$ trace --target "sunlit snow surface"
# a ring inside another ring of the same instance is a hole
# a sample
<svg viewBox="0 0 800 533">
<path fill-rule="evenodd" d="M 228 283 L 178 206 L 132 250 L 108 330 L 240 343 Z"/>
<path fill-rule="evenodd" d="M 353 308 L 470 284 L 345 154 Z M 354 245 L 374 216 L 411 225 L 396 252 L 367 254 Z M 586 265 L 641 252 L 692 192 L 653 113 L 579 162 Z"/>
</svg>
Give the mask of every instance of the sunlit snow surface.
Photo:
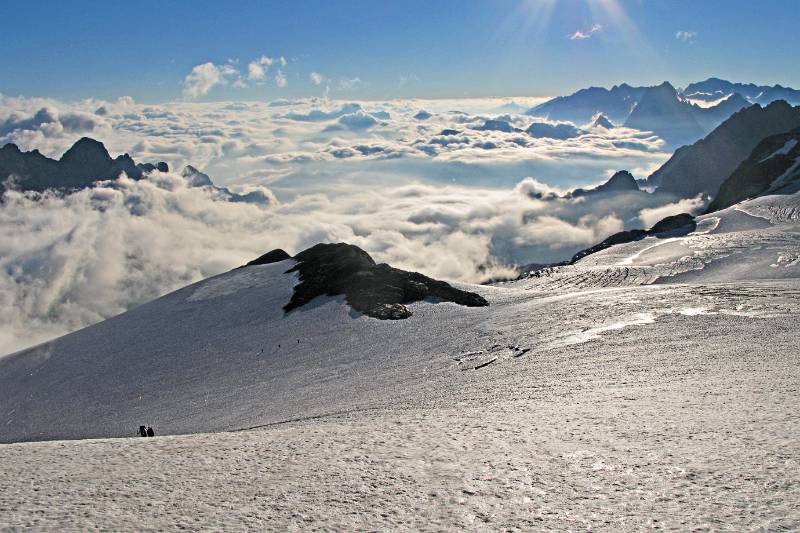
<svg viewBox="0 0 800 533">
<path fill-rule="evenodd" d="M 125 314 L 0 361 L 0 441 L 132 436 L 139 424 L 151 424 L 158 434 L 199 433 L 169 437 L 21 443 L 0 446 L 0 526 L 45 528 L 94 528 L 312 529 L 629 530 L 642 528 L 795 530 L 800 528 L 800 400 L 800 352 L 797 341 L 800 305 L 800 197 L 785 194 L 754 200 L 703 218 L 693 234 L 653 237 L 611 248 L 545 275 L 490 287 L 469 286 L 492 302 L 489 308 L 466 308 L 451 304 L 417 303 L 409 320 L 381 322 L 352 313 L 339 299 L 329 298 L 284 316 L 282 310 L 296 280 L 288 262 L 236 270 L 185 288 Z"/>
</svg>

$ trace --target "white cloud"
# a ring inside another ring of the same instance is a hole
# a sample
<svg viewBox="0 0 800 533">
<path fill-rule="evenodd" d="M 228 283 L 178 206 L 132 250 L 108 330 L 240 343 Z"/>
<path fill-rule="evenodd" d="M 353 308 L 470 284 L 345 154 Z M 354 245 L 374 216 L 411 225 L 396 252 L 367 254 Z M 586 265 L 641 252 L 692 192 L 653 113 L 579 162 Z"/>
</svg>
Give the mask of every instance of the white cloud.
<svg viewBox="0 0 800 533">
<path fill-rule="evenodd" d="M 313 71 L 312 71 L 309 76 L 310 79 L 314 85 L 319 85 L 323 83 L 326 79 L 323 75 L 317 72 Z"/>
<path fill-rule="evenodd" d="M 574 40 L 582 40 L 591 38 L 593 34 L 603 31 L 603 26 L 599 24 L 594 24 L 591 28 L 583 30 L 577 30 L 572 34 L 568 35 L 569 39 Z"/>
<path fill-rule="evenodd" d="M 617 169 L 640 169 L 639 178 L 668 157 L 659 138 L 623 127 L 589 132 L 574 139 L 535 139 L 521 132 L 481 131 L 471 128 L 492 117 L 499 100 L 411 100 L 352 102 L 317 99 L 281 101 L 279 107 L 263 102 L 174 102 L 156 105 L 138 104 L 131 100 L 63 102 L 38 98 L 0 97 L 0 144 L 12 142 L 57 158 L 85 132 L 76 130 L 92 124 L 91 136 L 103 141 L 113 156 L 128 152 L 139 162 L 166 161 L 175 172 L 189 163 L 209 174 L 216 183 L 244 191 L 249 187 L 265 187 L 282 201 L 266 208 L 223 202 L 210 193 L 186 187 L 175 174 L 39 200 L 12 195 L 0 211 L 0 353 L 86 325 L 197 279 L 226 270 L 277 246 L 294 253 L 321 240 L 353 242 L 380 260 L 442 278 L 476 281 L 509 271 L 502 264 L 557 261 L 623 227 L 642 227 L 644 222 L 688 208 L 681 204 L 658 210 L 673 201 L 646 195 L 630 195 L 598 202 L 581 202 L 557 198 L 568 188 L 595 184 Z M 516 128 L 525 129 L 533 119 L 523 115 L 502 116 Z M 424 123 L 412 118 L 421 108 L 433 112 Z"/>
<path fill-rule="evenodd" d="M 236 68 L 229 64 L 216 65 L 212 61 L 195 66 L 192 70 L 185 78 L 183 83 L 184 87 L 183 92 L 184 96 L 190 98 L 196 98 L 206 94 L 214 87 L 220 85 L 226 85 L 230 80 L 239 78 L 239 72 Z"/>
<path fill-rule="evenodd" d="M 694 198 L 681 199 L 673 203 L 669 203 L 664 205 L 642 209 L 638 216 L 643 228 L 649 228 L 659 221 L 666 217 L 684 213 L 695 214 L 704 207 L 705 203 L 701 196 Z"/>
<path fill-rule="evenodd" d="M 360 87 L 365 83 L 358 77 L 347 79 L 341 79 L 338 84 L 338 90 L 343 91 L 350 91 Z"/>
<path fill-rule="evenodd" d="M 698 33 L 694 31 L 681 30 L 676 32 L 675 37 L 678 40 L 685 42 L 693 42 L 696 37 L 697 37 Z"/>
<path fill-rule="evenodd" d="M 211 191 L 191 187 L 177 174 L 156 174 L 140 181 L 123 179 L 114 184 L 65 196 L 47 195 L 40 198 L 7 192 L 0 220 L 0 353 L 5 353 L 97 321 L 199 279 L 233 268 L 271 249 L 281 247 L 293 254 L 318 242 L 350 242 L 370 252 L 377 261 L 447 279 L 475 281 L 512 272 L 503 263 L 524 258 L 523 252 L 535 252 L 537 258 L 560 259 L 623 228 L 623 221 L 631 212 L 630 197 L 593 207 L 582 202 L 553 198 L 543 200 L 531 197 L 530 190 L 551 190 L 529 179 L 509 190 L 423 184 L 368 187 L 344 184 L 328 193 L 308 193 L 266 208 L 222 201 Z"/>
<path fill-rule="evenodd" d="M 259 81 L 264 79 L 268 68 L 273 64 L 274 60 L 273 58 L 266 56 L 262 56 L 259 58 L 248 63 L 248 79 L 252 81 Z"/>
<path fill-rule="evenodd" d="M 253 81 L 260 80 L 264 79 L 265 75 L 265 68 L 260 64 L 255 62 L 251 62 L 248 66 L 248 79 Z"/>
<path fill-rule="evenodd" d="M 259 85 L 263 84 L 270 66 L 276 63 L 284 67 L 288 64 L 284 57 L 274 58 L 264 55 L 247 63 L 247 71 L 244 77 L 235 65 L 239 60 L 231 60 L 224 64 L 216 64 L 209 62 L 195 66 L 183 81 L 184 87 L 183 91 L 184 97 L 193 99 L 204 95 L 217 86 L 229 85 L 235 88 L 244 88 L 248 86 L 246 79 Z M 282 88 L 287 85 L 287 78 L 283 70 L 278 70 L 274 77 L 276 85 Z"/>
<path fill-rule="evenodd" d="M 371 115 L 362 111 L 357 111 L 356 113 L 348 114 L 341 116 L 338 121 L 338 125 L 346 129 L 353 130 L 355 131 L 368 129 L 378 124 L 378 121 Z"/>
<path fill-rule="evenodd" d="M 283 88 L 287 86 L 288 82 L 286 77 L 282 70 L 278 70 L 275 76 L 275 82 L 278 87 Z"/>
</svg>

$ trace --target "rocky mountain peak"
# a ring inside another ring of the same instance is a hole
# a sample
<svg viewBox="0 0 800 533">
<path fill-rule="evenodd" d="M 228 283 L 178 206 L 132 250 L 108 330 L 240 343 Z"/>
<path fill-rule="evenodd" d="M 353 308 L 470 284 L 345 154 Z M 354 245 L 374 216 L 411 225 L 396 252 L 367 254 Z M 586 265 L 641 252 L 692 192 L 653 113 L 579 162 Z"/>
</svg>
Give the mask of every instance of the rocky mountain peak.
<svg viewBox="0 0 800 533">
<path fill-rule="evenodd" d="M 62 156 L 59 161 L 63 164 L 72 165 L 82 165 L 90 167 L 95 167 L 98 165 L 107 165 L 111 163 L 112 159 L 102 142 L 87 137 L 83 137 L 73 144 Z"/>
<path fill-rule="evenodd" d="M 640 190 L 637 182 L 633 175 L 627 170 L 619 170 L 603 185 L 608 190 Z"/>
</svg>

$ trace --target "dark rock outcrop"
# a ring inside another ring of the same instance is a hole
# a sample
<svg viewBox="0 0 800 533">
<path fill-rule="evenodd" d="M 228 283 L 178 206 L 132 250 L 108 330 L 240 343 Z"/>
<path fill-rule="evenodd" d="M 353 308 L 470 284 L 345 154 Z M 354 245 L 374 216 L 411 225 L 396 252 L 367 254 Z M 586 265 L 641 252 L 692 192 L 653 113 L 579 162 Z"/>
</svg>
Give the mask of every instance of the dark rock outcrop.
<svg viewBox="0 0 800 533">
<path fill-rule="evenodd" d="M 298 263 L 287 272 L 299 272 L 300 282 L 295 287 L 291 300 L 283 307 L 288 312 L 301 307 L 319 296 L 345 295 L 347 301 L 354 310 L 379 319 L 397 319 L 410 317 L 411 313 L 403 304 L 419 301 L 428 298 L 472 307 L 489 305 L 487 301 L 478 294 L 457 289 L 445 282 L 436 280 L 415 272 L 409 272 L 393 268 L 385 264 L 378 264 L 364 251 L 353 245 L 339 243 L 335 244 L 318 244 L 298 254 L 293 259 Z"/>
<path fill-rule="evenodd" d="M 259 265 L 270 264 L 282 261 L 287 259 L 291 259 L 290 255 L 282 249 L 275 249 L 247 263 L 245 266 Z"/>
<path fill-rule="evenodd" d="M 697 227 L 693 216 L 687 213 L 682 213 L 680 214 L 666 217 L 658 222 L 647 231 L 648 235 L 654 235 L 671 232 L 688 228 L 691 232 Z"/>
<path fill-rule="evenodd" d="M 761 140 L 768 136 L 785 132 L 800 126 L 800 106 L 794 108 L 784 101 L 776 101 L 765 107 L 754 105 L 739 111 L 729 118 L 703 139 L 690 146 L 679 148 L 668 161 L 648 178 L 648 185 L 658 187 L 658 192 L 665 192 L 680 197 L 693 197 L 699 194 L 714 195 L 722 184 L 732 173 L 740 163 L 746 159 Z"/>
<path fill-rule="evenodd" d="M 91 186 L 96 182 L 117 179 L 123 172 L 133 179 L 141 179 L 145 173 L 157 170 L 164 172 L 168 171 L 168 165 L 163 162 L 155 164 L 137 164 L 127 153 L 112 159 L 102 142 L 85 137 L 79 140 L 57 160 L 46 157 L 36 150 L 22 153 L 15 144 L 7 144 L 0 151 L 0 193 L 4 188 L 3 183 L 12 178 L 14 187 L 20 190 L 41 192 L 48 189 L 63 191 L 75 190 Z"/>
<path fill-rule="evenodd" d="M 615 245 L 631 242 L 642 239 L 648 235 L 647 230 L 637 229 L 633 229 L 616 233 L 605 239 L 599 243 L 590 247 L 580 251 L 573 255 L 568 264 L 573 264 L 585 257 L 592 254 L 603 250 Z"/>
<path fill-rule="evenodd" d="M 778 192 L 784 187 L 800 183 L 800 127 L 792 131 L 770 136 L 762 140 L 751 153 L 722 184 L 718 192 L 706 211 L 708 213 L 726 208 L 744 200 L 761 195 L 773 189 Z"/>
</svg>

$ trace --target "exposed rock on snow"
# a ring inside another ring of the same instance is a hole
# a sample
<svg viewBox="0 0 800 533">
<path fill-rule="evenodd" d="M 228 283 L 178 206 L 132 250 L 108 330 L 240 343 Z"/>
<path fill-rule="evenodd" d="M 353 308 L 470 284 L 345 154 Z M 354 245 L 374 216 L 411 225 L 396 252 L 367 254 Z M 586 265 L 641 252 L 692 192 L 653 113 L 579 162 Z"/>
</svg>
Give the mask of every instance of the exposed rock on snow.
<svg viewBox="0 0 800 533">
<path fill-rule="evenodd" d="M 684 230 L 684 233 L 689 233 L 695 230 L 696 224 L 692 215 L 685 213 L 667 217 L 661 220 L 648 230 L 636 229 L 629 230 L 616 233 L 607 238 L 600 243 L 576 253 L 572 258 L 568 264 L 572 264 L 589 255 L 606 249 L 612 246 L 622 244 L 628 243 L 651 236 L 674 232 L 678 230 Z"/>
<path fill-rule="evenodd" d="M 681 213 L 681 214 L 670 216 L 663 219 L 658 222 L 648 230 L 648 235 L 655 235 L 663 233 L 672 232 L 678 230 L 685 229 L 685 233 L 689 233 L 695 230 L 696 226 L 693 216 L 687 213 Z"/>
<path fill-rule="evenodd" d="M 371 308 L 367 314 L 375 318 L 383 320 L 393 320 L 409 318 L 412 314 L 408 308 L 401 304 L 396 303 L 390 304 L 382 303 L 384 304 L 379 304 Z"/>
<path fill-rule="evenodd" d="M 411 312 L 402 305 L 431 298 L 472 307 L 489 305 L 487 301 L 477 294 L 457 289 L 444 282 L 431 279 L 421 274 L 399 270 L 384 264 L 377 265 L 367 253 L 353 245 L 340 243 L 336 244 L 319 244 L 294 256 L 297 263 L 289 272 L 299 272 L 300 283 L 296 286 L 291 301 L 283 307 L 287 312 L 306 304 L 318 296 L 330 296 L 345 295 L 349 304 L 355 310 L 378 319 L 397 319 L 411 317 Z"/>
<path fill-rule="evenodd" d="M 275 249 L 261 256 L 256 259 L 249 262 L 244 266 L 247 266 L 269 264 L 278 262 L 292 258 L 288 253 L 281 249 Z"/>
</svg>

